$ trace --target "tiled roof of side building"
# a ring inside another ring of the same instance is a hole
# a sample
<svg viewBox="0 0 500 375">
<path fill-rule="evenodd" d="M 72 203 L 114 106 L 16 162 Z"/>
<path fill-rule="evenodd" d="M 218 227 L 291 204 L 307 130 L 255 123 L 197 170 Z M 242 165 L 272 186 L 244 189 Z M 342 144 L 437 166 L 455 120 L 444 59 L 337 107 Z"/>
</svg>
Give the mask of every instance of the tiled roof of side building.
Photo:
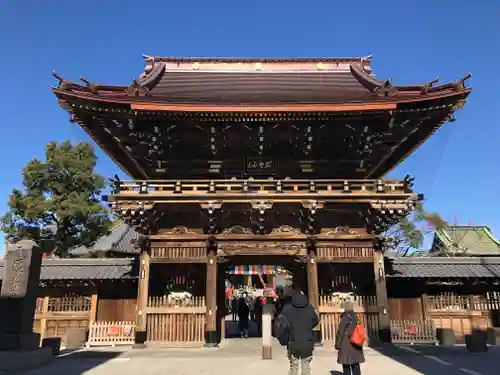
<svg viewBox="0 0 500 375">
<path fill-rule="evenodd" d="M 111 228 L 108 234 L 99 238 L 93 245 L 89 247 L 81 246 L 71 250 L 70 254 L 74 256 L 82 256 L 92 252 L 105 251 L 112 251 L 127 254 L 139 254 L 139 249 L 136 248 L 134 242 L 137 240 L 138 236 L 137 232 L 127 224 L 121 222 Z"/>
<path fill-rule="evenodd" d="M 500 278 L 500 257 L 405 257 L 389 259 L 386 271 L 388 277 L 393 278 Z"/>
<path fill-rule="evenodd" d="M 90 279 L 97 280 L 127 279 L 136 277 L 133 265 L 135 259 L 127 258 L 102 258 L 100 259 L 47 259 L 43 260 L 41 270 L 40 280 L 44 281 L 49 280 L 86 280 Z M 0 260 L 0 279 L 3 279 L 4 273 L 4 260 Z"/>
</svg>

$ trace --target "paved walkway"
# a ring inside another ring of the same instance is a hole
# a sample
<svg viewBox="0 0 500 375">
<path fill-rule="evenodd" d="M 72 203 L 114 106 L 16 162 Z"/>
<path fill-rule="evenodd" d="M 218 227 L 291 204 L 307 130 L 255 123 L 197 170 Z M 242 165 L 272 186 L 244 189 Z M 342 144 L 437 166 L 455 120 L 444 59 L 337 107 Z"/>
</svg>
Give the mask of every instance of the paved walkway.
<svg viewBox="0 0 500 375">
<path fill-rule="evenodd" d="M 28 375 L 146 375 L 158 375 L 162 374 L 175 375 L 243 375 L 286 374 L 288 364 L 282 347 L 273 347 L 273 360 L 260 360 L 260 341 L 256 339 L 244 340 L 236 339 L 221 349 L 156 349 L 86 350 L 57 359 L 52 365 L 24 374 Z M 466 354 L 465 348 L 444 349 L 440 348 L 420 348 L 416 347 L 404 348 L 399 347 L 380 351 L 369 349 L 365 350 L 367 361 L 362 367 L 362 375 L 385 375 L 389 374 L 406 375 L 422 374 L 427 375 L 498 375 L 500 366 L 500 350 L 493 350 L 489 353 L 474 355 Z M 324 347 L 317 350 L 312 365 L 313 375 L 341 375 L 335 356 L 331 348 Z"/>
</svg>

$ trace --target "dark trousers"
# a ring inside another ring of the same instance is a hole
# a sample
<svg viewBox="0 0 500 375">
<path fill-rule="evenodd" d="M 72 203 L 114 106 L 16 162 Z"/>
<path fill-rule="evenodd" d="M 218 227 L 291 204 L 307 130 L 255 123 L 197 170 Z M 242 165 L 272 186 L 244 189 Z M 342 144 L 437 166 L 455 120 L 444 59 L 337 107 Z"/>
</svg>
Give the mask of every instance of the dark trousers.
<svg viewBox="0 0 500 375">
<path fill-rule="evenodd" d="M 359 364 L 354 364 L 352 365 L 343 365 L 343 374 L 346 375 L 361 375 L 360 366 Z"/>
</svg>

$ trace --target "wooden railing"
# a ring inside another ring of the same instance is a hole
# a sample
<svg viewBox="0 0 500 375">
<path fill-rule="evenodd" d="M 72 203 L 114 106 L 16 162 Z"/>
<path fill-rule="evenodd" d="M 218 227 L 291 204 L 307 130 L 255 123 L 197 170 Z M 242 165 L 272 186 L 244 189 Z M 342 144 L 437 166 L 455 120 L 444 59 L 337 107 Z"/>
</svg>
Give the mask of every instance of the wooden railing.
<svg viewBox="0 0 500 375">
<path fill-rule="evenodd" d="M 204 261 L 206 259 L 207 251 L 206 247 L 202 246 L 192 247 L 193 246 L 187 247 L 177 246 L 175 247 L 155 247 L 151 248 L 151 257 L 152 261 L 159 259 L 169 259 L 176 260 L 182 259 L 184 260 L 189 259 L 196 260 L 200 260 Z"/>
<path fill-rule="evenodd" d="M 349 247 L 345 246 L 341 247 L 338 246 L 334 247 L 318 247 L 317 252 L 318 261 L 321 261 L 323 259 L 330 261 L 354 261 L 365 260 L 369 262 L 373 262 L 373 256 L 374 252 L 372 247 Z"/>
<path fill-rule="evenodd" d="M 430 310 L 471 310 L 471 299 L 467 296 L 462 296 L 450 294 L 445 295 L 431 296 L 428 297 L 428 306 Z"/>
<path fill-rule="evenodd" d="M 166 296 L 152 296 L 148 297 L 147 307 L 154 308 L 205 308 L 205 296 L 183 298 L 179 299 L 170 298 Z"/>
<path fill-rule="evenodd" d="M 39 333 L 42 339 L 46 337 L 60 337 L 64 344 L 66 337 L 67 329 L 88 329 L 89 323 L 95 319 L 97 307 L 97 294 L 91 297 L 83 296 L 51 297 L 41 297 L 37 299 L 35 312 L 34 327 L 35 332 Z"/>
<path fill-rule="evenodd" d="M 47 312 L 79 312 L 90 311 L 91 307 L 91 297 L 81 296 L 76 297 L 69 297 L 53 298 L 49 298 L 48 308 Z"/>
<path fill-rule="evenodd" d="M 203 344 L 204 340 L 206 313 L 206 308 L 205 297 L 195 297 L 175 299 L 167 296 L 155 297 L 153 296 L 148 298 L 146 311 L 147 317 L 147 340 L 151 343 L 159 343 L 174 346 L 199 346 Z"/>
<path fill-rule="evenodd" d="M 391 339 L 393 343 L 423 344 L 437 343 L 436 331 L 432 320 L 391 320 Z"/>
<path fill-rule="evenodd" d="M 94 346 L 105 346 L 126 345 L 130 345 L 134 343 L 135 331 L 135 323 L 119 321 L 109 322 L 99 321 L 101 322 L 92 322 L 89 327 L 89 331 L 88 340 L 86 344 L 87 347 Z"/>
<path fill-rule="evenodd" d="M 343 309 L 343 303 L 347 299 L 341 296 L 329 295 L 327 296 L 323 295 L 319 297 L 319 305 L 318 310 L 320 314 L 320 318 L 322 337 L 323 341 L 334 341 L 336 332 L 340 321 L 340 316 Z M 353 305 L 354 310 L 363 325 L 366 329 L 369 340 L 367 342 L 378 339 L 379 332 L 379 308 L 375 296 L 354 296 L 348 299 Z"/>
<path fill-rule="evenodd" d="M 353 305 L 353 307 L 355 312 L 363 313 L 370 312 L 378 312 L 379 309 L 376 296 L 355 296 L 347 300 Z M 340 296 L 330 295 L 321 295 L 319 298 L 319 311 L 322 312 L 341 313 L 343 310 L 343 304 L 346 300 L 346 299 Z"/>
<path fill-rule="evenodd" d="M 297 193 L 325 193 L 329 194 L 342 193 L 355 193 L 368 195 L 382 193 L 390 193 L 395 194 L 399 193 L 408 194 L 412 193 L 407 184 L 403 181 L 385 180 L 338 180 L 326 179 L 312 180 L 290 179 L 279 180 L 259 179 L 232 179 L 228 180 L 176 180 L 118 181 L 119 190 L 115 195 L 129 196 L 136 194 L 143 194 L 153 196 L 163 196 L 173 194 L 180 194 L 193 195 L 207 193 L 220 194 L 251 193 L 267 193 L 280 192 L 292 194 Z"/>
<path fill-rule="evenodd" d="M 498 294 L 494 293 L 490 295 L 473 295 L 467 296 L 451 294 L 446 294 L 434 296 L 428 296 L 427 302 L 429 310 L 464 311 L 477 311 L 500 310 L 500 298 Z"/>
</svg>

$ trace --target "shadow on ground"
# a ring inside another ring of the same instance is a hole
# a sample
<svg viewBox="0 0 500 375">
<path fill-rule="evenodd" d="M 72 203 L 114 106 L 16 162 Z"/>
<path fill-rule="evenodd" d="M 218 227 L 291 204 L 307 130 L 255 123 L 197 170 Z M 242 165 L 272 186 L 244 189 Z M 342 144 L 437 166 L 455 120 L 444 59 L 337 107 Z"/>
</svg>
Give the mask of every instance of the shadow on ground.
<svg viewBox="0 0 500 375">
<path fill-rule="evenodd" d="M 225 331 L 226 333 L 225 338 L 229 339 L 233 338 L 237 338 L 241 337 L 237 321 L 226 320 L 225 323 Z M 258 324 L 254 321 L 250 321 L 249 324 L 249 338 L 256 338 L 261 337 L 261 333 L 259 329 Z"/>
<path fill-rule="evenodd" d="M 381 347 L 372 348 L 374 351 L 422 374 L 429 375 L 442 375 L 443 373 L 456 374 L 498 375 L 498 369 L 500 366 L 500 348 L 490 348 L 489 353 L 482 353 L 472 354 L 468 353 L 466 348 L 458 346 L 452 347 L 446 347 L 429 345 L 421 346 L 417 345 L 411 346 L 396 346 L 389 345 Z M 367 358 L 367 366 L 369 366 L 369 358 Z"/>
<path fill-rule="evenodd" d="M 27 375 L 82 375 L 86 374 L 91 370 L 109 361 L 120 357 L 123 353 L 123 351 L 101 350 L 64 350 L 49 364 L 40 368 L 21 373 Z"/>
</svg>

